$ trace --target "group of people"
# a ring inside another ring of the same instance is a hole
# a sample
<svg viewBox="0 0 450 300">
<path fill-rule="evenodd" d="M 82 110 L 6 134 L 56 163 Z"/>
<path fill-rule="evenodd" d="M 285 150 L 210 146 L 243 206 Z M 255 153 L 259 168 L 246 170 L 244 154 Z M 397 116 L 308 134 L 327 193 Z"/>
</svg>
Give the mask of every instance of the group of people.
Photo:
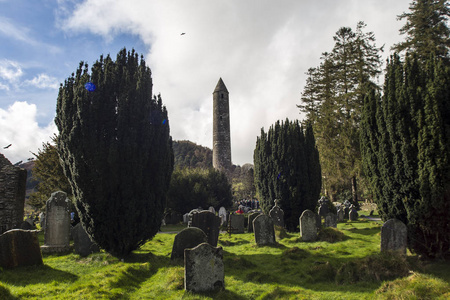
<svg viewBox="0 0 450 300">
<path fill-rule="evenodd" d="M 245 200 L 236 201 L 236 203 L 235 203 L 238 207 L 238 209 L 234 212 L 237 214 L 242 214 L 246 213 L 251 210 L 254 210 L 259 209 L 259 200 L 253 199 L 243 199 Z"/>
</svg>

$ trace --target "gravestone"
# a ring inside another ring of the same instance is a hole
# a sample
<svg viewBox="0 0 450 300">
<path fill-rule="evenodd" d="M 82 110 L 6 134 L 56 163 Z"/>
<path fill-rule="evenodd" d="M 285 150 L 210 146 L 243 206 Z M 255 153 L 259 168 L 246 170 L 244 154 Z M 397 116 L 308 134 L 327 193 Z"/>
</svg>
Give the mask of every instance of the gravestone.
<svg viewBox="0 0 450 300">
<path fill-rule="evenodd" d="M 79 223 L 73 227 L 71 231 L 74 243 L 74 247 L 75 253 L 79 254 L 80 256 L 85 257 L 93 253 L 99 252 L 100 250 L 98 246 L 89 236 L 83 227 L 81 223 Z"/>
<path fill-rule="evenodd" d="M 183 223 L 188 224 L 189 220 L 189 213 L 187 213 L 183 215 Z"/>
<path fill-rule="evenodd" d="M 272 219 L 274 223 L 274 225 L 279 226 L 283 228 L 284 226 L 284 212 L 278 205 L 279 200 L 275 200 L 275 206 L 269 211 L 269 215 Z"/>
<path fill-rule="evenodd" d="M 313 211 L 309 210 L 305 210 L 300 217 L 300 234 L 302 238 L 302 241 L 308 242 L 315 241 L 317 238 L 318 227 L 317 226 L 317 216 Z"/>
<path fill-rule="evenodd" d="M 230 218 L 229 222 L 231 223 L 232 231 L 233 229 L 232 233 L 234 233 L 239 234 L 244 233 L 245 225 L 245 218 L 243 214 L 230 214 Z"/>
<path fill-rule="evenodd" d="M 194 227 L 184 229 L 176 235 L 174 241 L 171 256 L 171 260 L 180 259 L 184 259 L 184 250 L 190 248 L 194 248 L 199 245 L 203 243 L 207 243 L 207 237 L 205 233 L 201 229 Z"/>
<path fill-rule="evenodd" d="M 333 213 L 329 212 L 331 213 L 326 214 L 324 220 L 324 227 L 330 227 L 337 228 L 337 215 Z"/>
<path fill-rule="evenodd" d="M 327 205 L 326 204 L 322 204 L 322 206 L 321 204 L 318 210 L 318 214 L 320 217 L 324 217 L 329 213 L 329 209 Z"/>
<path fill-rule="evenodd" d="M 337 211 L 337 218 L 338 222 L 340 222 L 344 221 L 344 210 L 342 206 L 341 205 Z"/>
<path fill-rule="evenodd" d="M 39 246 L 38 231 L 32 230 L 34 231 L 28 230 L 14 229 L 6 232 L 0 235 L 0 268 L 13 268 L 22 266 L 41 265 L 43 264 L 41 251 Z"/>
<path fill-rule="evenodd" d="M 219 233 L 220 222 L 220 218 L 214 214 L 209 211 L 201 211 L 192 215 L 192 220 L 189 227 L 196 227 L 201 229 L 207 236 L 209 244 L 215 247 L 217 245 Z"/>
<path fill-rule="evenodd" d="M 355 208 L 354 208 L 350 210 L 349 215 L 349 220 L 352 221 L 357 221 L 358 219 L 358 213 Z"/>
<path fill-rule="evenodd" d="M 255 218 L 253 222 L 254 233 L 255 237 L 255 241 L 258 246 L 271 245 L 275 245 L 276 243 L 275 238 L 274 223 L 272 218 L 263 214 L 261 214 Z"/>
<path fill-rule="evenodd" d="M 253 222 L 255 218 L 261 214 L 260 212 L 256 212 L 249 214 L 248 219 L 248 233 L 252 233 L 253 231 Z"/>
<path fill-rule="evenodd" d="M 350 208 L 347 206 L 345 206 L 344 209 L 344 219 L 349 219 Z"/>
<path fill-rule="evenodd" d="M 48 253 L 65 252 L 70 250 L 70 246 L 69 242 L 70 236 L 70 215 L 69 211 L 70 207 L 70 201 L 64 192 L 59 191 L 51 194 L 50 198 L 46 204 L 46 220 L 45 225 L 44 246 L 41 247 L 42 252 Z"/>
<path fill-rule="evenodd" d="M 201 292 L 205 292 L 225 289 L 224 280 L 223 247 L 214 247 L 206 243 L 203 243 L 192 249 L 184 249 L 184 264 L 185 268 L 184 281 L 184 287 L 186 291 Z"/>
<path fill-rule="evenodd" d="M 215 214 L 216 213 L 214 207 L 210 206 L 208 210 L 213 213 Z"/>
<path fill-rule="evenodd" d="M 382 252 L 387 251 L 397 251 L 403 254 L 406 254 L 407 242 L 407 227 L 404 223 L 399 220 L 395 219 L 390 219 L 384 223 L 381 229 L 381 248 L 380 246 Z"/>
<path fill-rule="evenodd" d="M 19 227 L 23 221 L 24 217 L 24 210 L 26 186 L 27 172 L 25 169 L 12 165 L 10 161 L 2 154 L 0 154 L 0 234 L 12 229 Z"/>
<path fill-rule="evenodd" d="M 221 227 L 225 222 L 226 224 L 227 218 L 227 212 L 225 208 L 224 207 L 220 207 L 218 214 L 218 215 L 221 219 Z"/>
</svg>

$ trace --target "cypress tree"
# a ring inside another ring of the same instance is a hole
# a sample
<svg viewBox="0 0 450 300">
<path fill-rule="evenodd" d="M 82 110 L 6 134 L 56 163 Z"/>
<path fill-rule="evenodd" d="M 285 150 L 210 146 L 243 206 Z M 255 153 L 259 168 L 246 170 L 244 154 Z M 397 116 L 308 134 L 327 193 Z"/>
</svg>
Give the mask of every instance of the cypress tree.
<svg viewBox="0 0 450 300">
<path fill-rule="evenodd" d="M 168 188 L 173 166 L 173 153 L 166 108 L 162 104 L 161 96 L 152 97 L 152 80 L 150 70 L 134 50 L 129 53 L 123 48 L 117 55 L 116 62 L 109 55 L 95 62 L 89 75 L 87 64 L 81 63 L 75 74 L 68 78 L 60 88 L 57 103 L 57 114 L 55 121 L 60 133 L 57 140 L 58 151 L 64 171 L 70 182 L 76 201 L 76 206 L 82 223 L 88 234 L 106 251 L 117 256 L 125 256 L 153 237 L 158 231 L 164 210 L 166 192 Z"/>
<path fill-rule="evenodd" d="M 279 205 L 285 212 L 285 223 L 288 230 L 295 231 L 298 225 L 298 219 L 303 211 L 307 209 L 314 209 L 319 198 L 321 186 L 321 172 L 318 153 L 310 124 L 305 131 L 297 120 L 291 123 L 287 118 L 285 122 L 277 121 L 266 134 L 262 128 L 261 135 L 257 140 L 254 155 L 255 177 L 255 184 L 260 201 L 261 208 L 267 214 L 274 204 L 274 199 L 280 199 Z"/>
</svg>

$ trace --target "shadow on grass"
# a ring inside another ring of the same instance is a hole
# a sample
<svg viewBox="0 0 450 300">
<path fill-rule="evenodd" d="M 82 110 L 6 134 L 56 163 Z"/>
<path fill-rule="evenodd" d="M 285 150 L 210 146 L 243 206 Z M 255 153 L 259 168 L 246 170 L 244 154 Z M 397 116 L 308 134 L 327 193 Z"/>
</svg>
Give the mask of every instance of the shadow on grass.
<svg viewBox="0 0 450 300">
<path fill-rule="evenodd" d="M 246 300 L 247 298 L 240 295 L 232 291 L 225 289 L 225 290 L 209 292 L 189 292 L 189 291 L 184 294 L 193 296 L 197 295 L 207 297 L 209 297 L 216 300 L 228 299 L 239 300 Z"/>
<path fill-rule="evenodd" d="M 71 273 L 51 268 L 50 266 L 46 265 L 39 266 L 33 266 L 21 267 L 9 270 L 5 270 L 0 273 L 0 281 L 17 286 L 26 286 L 30 284 L 49 283 L 56 282 L 60 283 L 73 282 L 77 280 L 78 276 Z"/>
</svg>

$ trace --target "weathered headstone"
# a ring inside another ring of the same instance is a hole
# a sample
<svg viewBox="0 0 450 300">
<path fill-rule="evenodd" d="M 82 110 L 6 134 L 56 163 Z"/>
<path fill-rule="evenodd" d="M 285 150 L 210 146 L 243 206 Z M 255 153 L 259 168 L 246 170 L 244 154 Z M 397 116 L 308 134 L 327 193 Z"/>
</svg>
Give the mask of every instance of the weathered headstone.
<svg viewBox="0 0 450 300">
<path fill-rule="evenodd" d="M 315 241 L 317 238 L 317 233 L 318 229 L 317 224 L 317 216 L 313 211 L 309 210 L 305 210 L 300 217 L 300 234 L 302 238 L 302 241 L 308 242 Z"/>
<path fill-rule="evenodd" d="M 406 254 L 407 242 L 407 227 L 404 223 L 399 220 L 395 219 L 390 219 L 384 223 L 381 229 L 381 248 L 380 246 L 382 252 L 387 251 L 397 251 L 403 254 Z"/>
<path fill-rule="evenodd" d="M 250 214 L 249 213 L 248 220 L 248 233 L 252 233 L 254 231 L 253 228 L 253 222 L 255 218 L 261 214 L 260 212 L 255 212 Z"/>
<path fill-rule="evenodd" d="M 216 212 L 215 213 L 215 208 L 211 206 L 208 208 L 209 211 L 215 214 Z"/>
<path fill-rule="evenodd" d="M 318 210 L 318 214 L 320 217 L 324 217 L 329 213 L 329 209 L 327 205 L 328 204 L 324 204 L 320 205 L 320 206 Z"/>
<path fill-rule="evenodd" d="M 176 235 L 174 241 L 171 256 L 171 260 L 180 259 L 184 259 L 184 250 L 190 248 L 194 248 L 199 245 L 203 243 L 207 243 L 207 237 L 205 233 L 201 229 L 194 227 L 184 229 Z"/>
<path fill-rule="evenodd" d="M 329 213 L 325 215 L 324 222 L 324 227 L 330 227 L 337 228 L 337 215 L 333 213 L 329 212 Z"/>
<path fill-rule="evenodd" d="M 349 220 L 352 221 L 357 221 L 358 219 L 358 211 L 357 213 L 356 209 L 351 209 L 349 213 Z"/>
<path fill-rule="evenodd" d="M 206 243 L 203 243 L 192 249 L 184 249 L 184 263 L 185 267 L 184 286 L 186 291 L 201 292 L 205 292 L 217 290 L 222 290 L 225 288 L 224 281 L 225 276 L 224 275 L 223 252 L 222 247 L 214 247 Z"/>
<path fill-rule="evenodd" d="M 341 205 L 337 211 L 337 218 L 338 222 L 340 222 L 344 221 L 344 210 L 342 206 Z"/>
<path fill-rule="evenodd" d="M 221 224 L 222 226 L 225 222 L 226 224 L 227 218 L 227 212 L 225 208 L 224 207 L 220 207 L 218 214 L 218 215 L 221 219 Z"/>
<path fill-rule="evenodd" d="M 275 245 L 276 243 L 275 238 L 274 223 L 272 218 L 263 214 L 261 214 L 254 219 L 253 224 L 255 239 L 256 244 L 260 246 L 267 245 Z"/>
<path fill-rule="evenodd" d="M 220 218 L 215 215 L 209 211 L 201 211 L 192 215 L 192 220 L 189 227 L 196 227 L 201 229 L 207 235 L 209 244 L 215 247 L 217 245 L 219 233 L 220 222 Z"/>
<path fill-rule="evenodd" d="M 275 225 L 282 227 L 284 227 L 284 212 L 278 205 L 278 200 L 275 200 L 275 206 L 269 211 L 269 215 L 272 219 Z"/>
<path fill-rule="evenodd" d="M 183 223 L 187 224 L 189 221 L 189 213 L 187 213 L 183 215 Z"/>
<path fill-rule="evenodd" d="M 42 265 L 43 263 L 41 252 L 38 239 L 38 231 L 33 231 L 17 229 L 12 229 L 0 235 L 0 268 L 12 268 L 21 266 Z"/>
<path fill-rule="evenodd" d="M 0 154 L 0 234 L 12 229 L 17 228 L 20 226 L 24 218 L 24 209 L 26 185 L 27 171 L 19 167 L 12 165 L 10 161 L 2 154 Z"/>
<path fill-rule="evenodd" d="M 99 252 L 100 250 L 98 246 L 89 236 L 83 227 L 81 223 L 79 223 L 73 227 L 71 231 L 74 243 L 74 247 L 75 253 L 79 254 L 80 256 L 85 257 L 93 253 Z"/>
<path fill-rule="evenodd" d="M 70 207 L 70 201 L 64 192 L 59 191 L 51 194 L 50 198 L 46 204 L 46 216 L 44 242 L 44 246 L 41 247 L 41 250 L 46 253 L 65 252 L 70 250 L 70 246 L 69 242 L 70 236 L 70 215 L 69 211 Z"/>
<path fill-rule="evenodd" d="M 244 215 L 240 214 L 230 214 L 230 219 L 229 221 L 231 225 L 233 231 L 231 232 L 234 233 L 239 234 L 244 233 L 245 227 L 245 219 Z"/>
</svg>

